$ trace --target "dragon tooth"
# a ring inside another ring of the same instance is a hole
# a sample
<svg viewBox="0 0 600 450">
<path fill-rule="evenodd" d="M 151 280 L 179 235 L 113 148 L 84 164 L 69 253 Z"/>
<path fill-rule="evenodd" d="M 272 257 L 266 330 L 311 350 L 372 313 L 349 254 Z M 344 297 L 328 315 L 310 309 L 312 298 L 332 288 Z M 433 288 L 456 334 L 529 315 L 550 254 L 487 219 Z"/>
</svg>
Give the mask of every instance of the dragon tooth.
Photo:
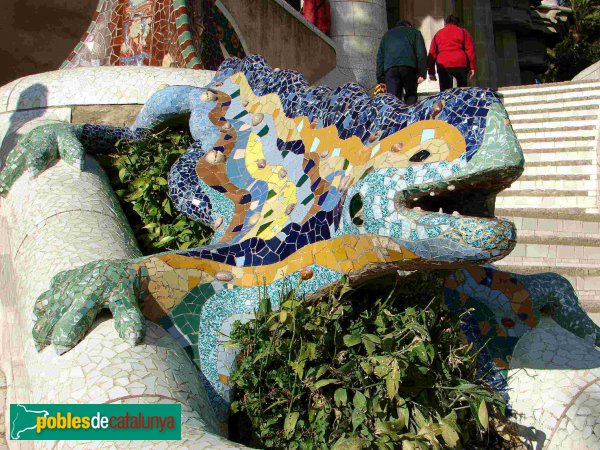
<svg viewBox="0 0 600 450">
<path fill-rule="evenodd" d="M 454 191 L 455 190 L 455 186 L 453 185 L 449 185 L 447 189 L 450 191 Z"/>
<path fill-rule="evenodd" d="M 455 216 L 461 216 L 461 214 L 457 211 L 453 211 L 452 215 Z"/>
<path fill-rule="evenodd" d="M 430 191 L 430 196 L 432 196 L 432 197 L 436 195 L 436 194 L 433 190 L 431 193 Z"/>
</svg>

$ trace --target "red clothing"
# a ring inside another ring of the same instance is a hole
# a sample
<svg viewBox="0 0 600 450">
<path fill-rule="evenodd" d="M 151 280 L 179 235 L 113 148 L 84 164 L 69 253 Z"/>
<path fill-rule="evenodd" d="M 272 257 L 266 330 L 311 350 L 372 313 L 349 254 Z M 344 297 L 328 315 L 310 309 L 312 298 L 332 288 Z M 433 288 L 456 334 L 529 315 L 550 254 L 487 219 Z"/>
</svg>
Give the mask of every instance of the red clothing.
<svg viewBox="0 0 600 450">
<path fill-rule="evenodd" d="M 302 12 L 303 16 L 310 22 L 314 24 L 322 33 L 329 34 L 331 23 L 331 12 L 330 5 L 328 0 L 305 0 Z"/>
<path fill-rule="evenodd" d="M 463 28 L 453 24 L 448 24 L 444 28 L 437 32 L 431 43 L 428 59 L 428 71 L 430 75 L 435 75 L 435 63 L 444 68 L 467 68 L 471 70 L 476 70 L 476 58 L 473 40 L 469 32 Z"/>
</svg>

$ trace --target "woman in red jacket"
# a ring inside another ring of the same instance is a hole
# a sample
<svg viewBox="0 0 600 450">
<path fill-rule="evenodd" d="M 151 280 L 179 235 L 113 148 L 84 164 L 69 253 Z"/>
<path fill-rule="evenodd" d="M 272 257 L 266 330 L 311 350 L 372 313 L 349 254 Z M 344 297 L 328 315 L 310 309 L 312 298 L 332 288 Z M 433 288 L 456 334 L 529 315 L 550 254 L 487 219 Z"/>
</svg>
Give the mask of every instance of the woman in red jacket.
<svg viewBox="0 0 600 450">
<path fill-rule="evenodd" d="M 435 66 L 437 62 L 437 71 L 439 78 L 440 92 L 453 87 L 453 78 L 457 79 L 457 87 L 463 87 L 467 85 L 467 78 L 470 79 L 475 75 L 476 63 L 475 50 L 473 40 L 468 31 L 458 25 L 460 20 L 456 17 L 450 14 L 445 20 L 445 27 L 436 33 L 431 43 L 428 59 L 428 72 L 432 81 L 436 81 L 435 72 Z"/>
<path fill-rule="evenodd" d="M 329 34 L 331 23 L 331 8 L 328 0 L 304 0 L 302 11 L 303 16 L 310 22 L 314 24 L 322 33 Z"/>
</svg>

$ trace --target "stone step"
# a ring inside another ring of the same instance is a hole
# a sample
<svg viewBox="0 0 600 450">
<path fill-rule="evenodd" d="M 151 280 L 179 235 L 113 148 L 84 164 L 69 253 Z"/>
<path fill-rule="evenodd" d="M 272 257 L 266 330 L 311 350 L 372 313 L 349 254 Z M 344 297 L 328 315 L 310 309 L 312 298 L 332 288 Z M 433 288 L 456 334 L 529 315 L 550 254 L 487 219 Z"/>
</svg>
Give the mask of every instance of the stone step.
<svg viewBox="0 0 600 450">
<path fill-rule="evenodd" d="M 580 165 L 576 164 L 578 161 L 556 161 L 558 162 L 540 163 L 542 162 L 531 163 L 525 166 L 525 169 L 523 175 L 528 176 L 551 175 L 595 175 L 598 170 L 590 163 Z"/>
<path fill-rule="evenodd" d="M 553 92 L 527 93 L 511 96 L 502 96 L 502 102 L 508 105 L 513 104 L 520 104 L 532 102 L 536 102 L 540 103 L 544 101 L 554 103 L 555 108 L 559 106 L 564 102 L 572 101 L 575 99 L 585 99 L 600 98 L 600 89 L 589 90 L 583 89 L 579 89 L 577 90 L 564 90 Z"/>
<path fill-rule="evenodd" d="M 580 208 L 597 208 L 597 195 L 590 195 L 590 191 L 578 190 L 569 191 L 557 190 L 525 190 L 521 191 L 513 190 L 507 190 L 500 193 L 496 199 L 496 207 L 509 210 L 514 208 L 518 209 L 525 208 L 532 208 L 541 207 L 545 209 Z"/>
<path fill-rule="evenodd" d="M 558 245 L 527 243 L 518 243 L 511 253 L 502 260 L 505 264 L 510 264 L 527 266 L 542 265 L 551 265 L 557 267 L 561 267 L 578 266 L 582 268 L 597 269 L 600 264 L 600 247 L 591 247 L 567 245 Z"/>
<path fill-rule="evenodd" d="M 557 107 L 553 105 L 546 105 L 545 109 L 524 108 L 520 109 L 515 106 L 507 106 L 506 108 L 511 117 L 516 116 L 541 115 L 544 117 L 553 117 L 556 115 L 562 116 L 563 115 L 568 116 L 582 114 L 589 114 L 598 115 L 600 108 L 599 102 L 587 103 L 588 104 L 561 106 Z"/>
<path fill-rule="evenodd" d="M 552 245 L 584 247 L 589 248 L 596 247 L 600 247 L 600 235 L 596 233 L 597 234 L 584 235 L 580 233 L 571 233 L 563 231 L 559 232 L 554 232 L 548 231 L 544 232 L 535 230 L 518 229 L 518 244 Z"/>
<path fill-rule="evenodd" d="M 561 139 L 564 141 L 566 137 L 577 138 L 583 138 L 587 137 L 595 139 L 598 133 L 598 129 L 596 125 L 582 126 L 570 126 L 566 125 L 561 127 L 555 127 L 554 129 L 534 128 L 528 128 L 515 130 L 515 132 L 520 141 L 530 139 Z"/>
<path fill-rule="evenodd" d="M 548 148 L 560 148 L 567 147 L 571 148 L 576 147 L 595 147 L 596 138 L 593 136 L 565 136 L 560 138 L 550 137 L 539 137 L 519 139 L 519 143 L 523 149 Z"/>
<path fill-rule="evenodd" d="M 573 219 L 554 218 L 546 217 L 522 217 L 518 215 L 505 217 L 513 222 L 517 228 L 518 234 L 518 240 L 520 243 L 522 238 L 528 239 L 533 236 L 547 237 L 556 238 L 556 237 L 565 238 L 600 239 L 600 223 L 595 221 L 585 221 Z"/>
<path fill-rule="evenodd" d="M 565 108 L 570 106 L 593 105 L 597 104 L 600 99 L 600 95 L 593 93 L 585 95 L 578 95 L 573 97 L 553 98 L 551 96 L 537 96 L 521 97 L 507 98 L 503 100 L 505 107 L 510 111 L 527 109 L 534 110 L 542 110 L 562 107 Z"/>
<path fill-rule="evenodd" d="M 567 175 L 563 176 L 550 176 L 546 177 L 542 176 L 528 176 L 522 177 L 513 183 L 512 187 L 502 192 L 509 193 L 512 191 L 535 190 L 542 190 L 546 191 L 553 190 L 567 191 L 580 190 L 586 190 L 591 191 L 595 190 L 598 186 L 597 180 L 592 180 L 590 175 L 574 175 L 570 176 Z"/>
<path fill-rule="evenodd" d="M 531 119 L 513 120 L 511 116 L 512 128 L 517 132 L 532 130 L 571 130 L 580 128 L 589 129 L 587 128 L 593 129 L 598 127 L 598 121 L 596 115 L 593 118 L 589 119 L 578 117 L 569 118 L 561 117 L 549 119 Z"/>
<path fill-rule="evenodd" d="M 512 124 L 533 123 L 542 123 L 553 122 L 558 123 L 571 121 L 584 120 L 596 121 L 600 120 L 600 110 L 596 109 L 587 109 L 574 110 L 558 112 L 534 111 L 508 111 L 510 120 Z"/>
<path fill-rule="evenodd" d="M 595 147 L 591 146 L 571 147 L 548 147 L 548 148 L 536 146 L 531 146 L 528 148 L 521 148 L 526 155 L 541 154 L 549 153 L 564 154 L 566 159 L 570 158 L 567 155 L 570 153 L 595 153 L 596 151 Z"/>
<path fill-rule="evenodd" d="M 538 166 L 534 165 L 542 163 L 532 163 L 526 166 L 523 175 L 527 176 L 536 177 L 540 175 L 596 175 L 596 168 L 590 164 L 584 165 L 570 165 L 566 162 L 562 162 L 561 164 L 556 164 L 548 166 Z"/>
<path fill-rule="evenodd" d="M 538 207 L 517 208 L 513 207 L 508 208 L 497 206 L 494 213 L 498 217 L 503 217 L 511 219 L 519 218 L 526 219 L 541 219 L 556 220 L 588 222 L 600 222 L 600 213 L 589 213 L 586 208 L 581 208 L 570 206 L 566 208 L 556 209 L 546 209 L 538 206 Z"/>
<path fill-rule="evenodd" d="M 589 148 L 584 149 L 577 151 L 563 152 L 562 149 L 553 149 L 556 151 L 550 152 L 545 152 L 525 151 L 525 159 L 526 163 L 548 162 L 551 161 L 555 162 L 560 161 L 577 161 L 584 160 L 593 161 L 596 156 L 596 150 Z"/>
<path fill-rule="evenodd" d="M 574 96 L 594 94 L 600 92 L 600 83 L 585 87 L 571 87 L 548 89 L 543 89 L 529 90 L 525 89 L 520 91 L 507 91 L 498 93 L 502 99 L 524 98 L 546 96 L 551 96 L 555 98 L 560 98 L 566 96 Z"/>
<path fill-rule="evenodd" d="M 588 89 L 593 89 L 600 88 L 600 81 L 596 80 L 583 80 L 581 81 L 570 81 L 551 83 L 527 85 L 503 87 L 499 88 L 498 91 L 501 95 L 511 96 L 526 93 L 553 92 L 568 90 Z"/>
</svg>

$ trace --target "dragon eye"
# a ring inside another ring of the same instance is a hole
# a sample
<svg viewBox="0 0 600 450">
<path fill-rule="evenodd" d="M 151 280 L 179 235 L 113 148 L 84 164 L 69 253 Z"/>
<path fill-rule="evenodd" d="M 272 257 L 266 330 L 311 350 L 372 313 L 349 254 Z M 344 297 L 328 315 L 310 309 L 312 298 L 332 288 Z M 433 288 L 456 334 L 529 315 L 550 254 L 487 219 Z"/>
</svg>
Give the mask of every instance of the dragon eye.
<svg viewBox="0 0 600 450">
<path fill-rule="evenodd" d="M 414 162 L 422 162 L 426 160 L 430 155 L 430 151 L 422 149 L 409 158 L 409 161 Z"/>
<path fill-rule="evenodd" d="M 364 222 L 363 203 L 362 198 L 360 194 L 356 194 L 351 198 L 349 207 L 350 209 L 350 214 L 352 222 L 357 226 L 362 226 Z"/>
</svg>

